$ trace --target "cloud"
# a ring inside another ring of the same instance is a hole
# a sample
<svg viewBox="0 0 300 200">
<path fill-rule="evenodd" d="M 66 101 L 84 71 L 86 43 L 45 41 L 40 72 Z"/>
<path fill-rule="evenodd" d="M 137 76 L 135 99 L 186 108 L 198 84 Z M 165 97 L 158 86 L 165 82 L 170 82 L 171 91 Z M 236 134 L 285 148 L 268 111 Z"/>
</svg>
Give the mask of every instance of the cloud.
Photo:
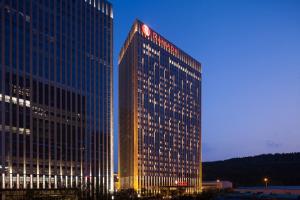
<svg viewBox="0 0 300 200">
<path fill-rule="evenodd" d="M 276 148 L 276 149 L 281 147 L 282 145 L 282 143 L 277 143 L 273 141 L 269 140 L 266 141 L 266 146 L 269 148 L 274 148 L 272 149 Z"/>
</svg>

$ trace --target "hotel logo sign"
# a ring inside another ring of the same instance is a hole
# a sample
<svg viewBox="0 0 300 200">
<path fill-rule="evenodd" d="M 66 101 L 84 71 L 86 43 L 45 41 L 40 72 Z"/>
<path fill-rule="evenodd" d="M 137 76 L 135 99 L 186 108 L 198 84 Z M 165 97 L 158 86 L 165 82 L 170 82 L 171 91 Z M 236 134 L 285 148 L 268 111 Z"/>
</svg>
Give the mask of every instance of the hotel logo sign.
<svg viewBox="0 0 300 200">
<path fill-rule="evenodd" d="M 155 43 L 159 45 L 162 49 L 163 48 L 170 53 L 173 54 L 178 57 L 179 53 L 179 50 L 163 38 L 158 34 L 152 30 L 145 24 L 144 23 L 141 27 L 142 33 L 143 36 L 151 40 Z"/>
<path fill-rule="evenodd" d="M 145 35 L 145 36 L 149 37 L 151 32 L 149 28 L 146 24 L 143 24 L 142 26 L 142 30 Z"/>
</svg>

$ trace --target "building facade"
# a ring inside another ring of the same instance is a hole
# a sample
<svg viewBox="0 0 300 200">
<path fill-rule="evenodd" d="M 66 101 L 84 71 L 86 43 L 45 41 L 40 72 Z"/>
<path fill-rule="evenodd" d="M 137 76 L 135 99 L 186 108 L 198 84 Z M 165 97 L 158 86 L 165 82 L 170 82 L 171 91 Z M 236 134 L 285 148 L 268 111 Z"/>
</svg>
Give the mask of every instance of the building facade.
<svg viewBox="0 0 300 200">
<path fill-rule="evenodd" d="M 134 24 L 119 55 L 119 173 L 121 189 L 133 188 L 140 193 L 150 192 L 155 193 L 176 188 L 181 188 L 188 192 L 197 192 L 201 190 L 202 175 L 201 166 L 201 64 L 143 23 L 137 20 Z"/>
<path fill-rule="evenodd" d="M 112 56 L 113 32 L 113 16 L 112 5 L 104 0 L 1 0 L 0 7 L 0 125 L 0 189 L 53 188 L 81 188 L 105 193 L 113 189 L 113 161 L 112 86 L 112 74 L 113 60 Z"/>
</svg>

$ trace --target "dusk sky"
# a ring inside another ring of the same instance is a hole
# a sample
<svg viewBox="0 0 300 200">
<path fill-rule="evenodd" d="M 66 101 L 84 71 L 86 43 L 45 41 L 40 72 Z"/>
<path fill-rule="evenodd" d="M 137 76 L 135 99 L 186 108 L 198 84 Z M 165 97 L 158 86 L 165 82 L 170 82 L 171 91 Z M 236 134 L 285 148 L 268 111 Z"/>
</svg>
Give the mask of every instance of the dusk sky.
<svg viewBox="0 0 300 200">
<path fill-rule="evenodd" d="M 117 57 L 131 26 L 136 18 L 141 20 L 183 50 L 202 63 L 203 68 L 202 121 L 203 161 L 221 160 L 229 158 L 255 155 L 265 153 L 300 152 L 300 0 L 293 0 L 218 0 L 110 0 L 114 8 L 114 122 L 115 144 L 115 169 L 117 169 L 118 137 L 118 66 Z"/>
</svg>

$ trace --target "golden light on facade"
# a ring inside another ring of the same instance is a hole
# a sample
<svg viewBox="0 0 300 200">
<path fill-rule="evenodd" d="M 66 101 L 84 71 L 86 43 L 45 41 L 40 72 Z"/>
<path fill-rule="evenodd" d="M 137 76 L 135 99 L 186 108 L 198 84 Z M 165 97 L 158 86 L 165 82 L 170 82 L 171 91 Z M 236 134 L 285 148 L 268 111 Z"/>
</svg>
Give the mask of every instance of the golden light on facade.
<svg viewBox="0 0 300 200">
<path fill-rule="evenodd" d="M 200 192 L 202 183 L 201 126 L 201 64 L 147 26 L 138 20 L 133 26 L 119 56 L 119 102 L 121 102 L 119 106 L 119 167 L 120 189 L 134 188 L 138 193 L 152 192 L 159 193 L 161 187 L 173 187 L 178 186 L 186 188 L 186 192 Z"/>
</svg>

